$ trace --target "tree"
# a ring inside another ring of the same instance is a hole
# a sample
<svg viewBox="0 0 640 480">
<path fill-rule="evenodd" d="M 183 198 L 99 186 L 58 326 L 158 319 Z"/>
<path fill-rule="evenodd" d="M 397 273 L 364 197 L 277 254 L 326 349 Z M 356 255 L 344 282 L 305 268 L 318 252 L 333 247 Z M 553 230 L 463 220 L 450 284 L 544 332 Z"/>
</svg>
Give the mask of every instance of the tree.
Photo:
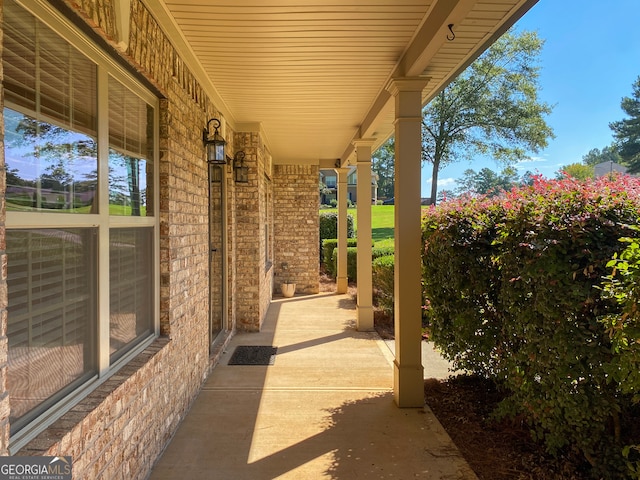
<svg viewBox="0 0 640 480">
<path fill-rule="evenodd" d="M 584 180 L 594 177 L 594 167 L 595 166 L 581 163 L 574 163 L 561 167 L 556 173 L 556 178 L 561 179 L 569 177 L 579 180 Z"/>
<path fill-rule="evenodd" d="M 611 145 L 606 147 L 601 150 L 597 148 L 592 149 L 582 157 L 582 160 L 585 165 L 595 166 L 601 163 L 610 162 L 621 164 L 625 164 L 625 162 L 620 155 L 616 145 Z"/>
<path fill-rule="evenodd" d="M 464 158 L 470 159 L 477 154 L 493 156 L 497 160 L 507 164 L 526 158 L 526 151 L 535 152 L 547 145 L 547 141 L 554 134 L 543 118 L 551 112 L 552 107 L 538 99 L 538 73 L 537 58 L 544 42 L 533 32 L 523 32 L 519 34 L 508 32 L 496 42 L 453 82 L 446 87 L 423 109 L 422 132 L 422 160 L 431 163 L 433 167 L 431 201 L 436 200 L 438 171 L 446 165 Z"/>
<path fill-rule="evenodd" d="M 455 192 L 452 190 L 448 190 L 444 189 L 444 190 L 439 191 L 437 195 L 437 199 L 438 203 L 446 201 L 455 198 L 456 196 Z"/>
<path fill-rule="evenodd" d="M 517 175 L 516 170 L 512 167 L 508 167 L 498 174 L 488 168 L 483 168 L 477 173 L 472 169 L 466 169 L 461 180 L 455 180 L 458 185 L 456 192 L 459 194 L 466 194 L 495 196 L 509 190 L 521 182 Z"/>
<path fill-rule="evenodd" d="M 40 177 L 41 187 L 59 192 L 66 191 L 69 186 L 73 184 L 73 176 L 67 171 L 63 160 L 59 159 L 53 164 L 46 167 L 45 172 Z"/>
<path fill-rule="evenodd" d="M 375 152 L 372 157 L 372 169 L 378 176 L 378 197 L 385 198 L 390 198 L 394 196 L 394 177 L 395 155 L 395 139 L 392 137 L 379 148 Z"/>
<path fill-rule="evenodd" d="M 613 131 L 619 151 L 621 157 L 627 162 L 629 173 L 636 173 L 640 172 L 640 75 L 634 83 L 632 87 L 632 97 L 623 97 L 621 104 L 621 109 L 630 117 L 614 122 L 610 123 L 610 127 Z"/>
<path fill-rule="evenodd" d="M 531 171 L 527 171 L 522 175 L 521 180 L 521 184 L 524 186 L 533 186 L 536 180 L 536 179 L 541 178 L 541 175 L 537 174 L 535 174 Z"/>
<path fill-rule="evenodd" d="M 319 193 L 322 197 L 322 195 L 327 195 L 332 193 L 331 189 L 321 180 L 319 180 Z"/>
</svg>

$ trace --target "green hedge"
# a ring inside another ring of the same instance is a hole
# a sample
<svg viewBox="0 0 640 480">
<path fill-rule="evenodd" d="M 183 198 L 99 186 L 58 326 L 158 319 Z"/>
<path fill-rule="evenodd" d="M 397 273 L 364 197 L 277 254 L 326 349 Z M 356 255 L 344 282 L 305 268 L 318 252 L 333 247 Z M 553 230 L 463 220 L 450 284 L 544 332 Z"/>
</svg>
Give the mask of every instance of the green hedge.
<svg viewBox="0 0 640 480">
<path fill-rule="evenodd" d="M 323 264 L 325 268 L 325 272 L 329 275 L 335 278 L 336 274 L 336 261 L 333 254 L 334 251 L 337 247 L 338 240 L 335 238 L 330 238 L 322 240 L 322 254 Z M 357 239 L 353 238 L 347 238 L 347 247 L 353 247 L 357 246 Z"/>
<path fill-rule="evenodd" d="M 319 260 L 321 264 L 326 263 L 327 259 L 331 259 L 331 256 L 324 255 L 323 242 L 327 239 L 336 239 L 338 236 L 337 228 L 338 218 L 338 213 L 334 211 L 329 212 L 319 212 L 319 239 L 320 243 L 319 248 L 320 259 Z M 354 229 L 354 219 L 351 214 L 347 214 L 347 238 L 353 238 L 355 234 Z"/>
<path fill-rule="evenodd" d="M 319 212 L 319 225 L 320 241 L 327 239 L 334 239 L 338 237 L 337 227 L 338 215 L 334 210 L 330 212 Z M 347 214 L 347 238 L 353 238 L 355 233 L 354 230 L 354 222 L 353 215 Z"/>
<path fill-rule="evenodd" d="M 622 315 L 613 314 L 605 315 L 599 319 L 611 337 L 611 361 L 603 367 L 613 380 L 619 389 L 622 395 L 631 395 L 635 404 L 640 403 L 640 312 L 638 308 L 640 304 L 640 240 L 638 236 L 639 227 L 632 226 L 636 238 L 621 238 L 622 242 L 627 245 L 624 251 L 609 262 L 606 266 L 612 269 L 611 274 L 606 276 L 603 282 L 603 296 L 614 300 L 622 310 Z M 635 478 L 640 478 L 640 438 L 634 438 L 637 443 L 625 445 L 623 449 L 623 455 L 628 468 Z"/>
<path fill-rule="evenodd" d="M 394 248 L 393 246 L 389 246 L 379 247 L 374 246 L 372 249 L 372 259 L 374 259 L 385 256 L 393 255 L 394 253 Z"/>
<path fill-rule="evenodd" d="M 623 249 L 618 239 L 631 233 L 629 225 L 640 223 L 639 183 L 628 176 L 614 181 L 600 180 L 582 184 L 571 179 L 560 181 L 536 181 L 533 186 L 515 190 L 499 199 L 474 198 L 447 202 L 423 216 L 423 282 L 432 336 L 435 342 L 456 366 L 493 378 L 510 392 L 498 413 L 516 415 L 530 424 L 534 437 L 544 441 L 550 452 L 577 451 L 591 464 L 593 477 L 626 478 L 622 446 L 639 442 L 624 436 L 630 431 L 619 427 L 633 407 L 633 392 L 640 389 L 638 376 L 621 381 L 610 374 L 610 365 L 619 363 L 609 330 L 601 321 L 602 317 L 620 319 L 622 311 L 611 296 L 601 295 L 600 283 L 609 273 L 606 263 Z"/>
<path fill-rule="evenodd" d="M 349 282 L 357 282 L 357 247 L 347 247 L 347 274 Z M 393 247 L 372 247 L 372 261 L 379 257 L 393 254 Z M 336 272 L 337 258 L 337 249 L 332 250 L 332 259 L 333 271 Z"/>
<path fill-rule="evenodd" d="M 375 299 L 379 308 L 393 318 L 394 306 L 394 255 L 390 254 L 377 257 L 373 260 L 372 267 L 372 277 Z"/>
</svg>

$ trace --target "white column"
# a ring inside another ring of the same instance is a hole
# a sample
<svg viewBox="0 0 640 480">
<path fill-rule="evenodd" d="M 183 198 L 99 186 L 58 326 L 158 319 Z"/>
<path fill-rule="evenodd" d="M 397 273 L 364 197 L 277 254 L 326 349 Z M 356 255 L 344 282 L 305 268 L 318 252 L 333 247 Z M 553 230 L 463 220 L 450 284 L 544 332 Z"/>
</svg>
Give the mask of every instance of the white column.
<svg viewBox="0 0 640 480">
<path fill-rule="evenodd" d="M 347 267 L 347 177 L 349 170 L 348 168 L 336 168 L 335 171 L 337 175 L 337 192 L 338 212 L 337 233 L 338 237 L 337 254 L 337 281 L 336 289 L 337 293 L 346 293 L 348 288 Z"/>
<path fill-rule="evenodd" d="M 422 91 L 428 82 L 428 78 L 419 77 L 393 79 L 386 88 L 395 98 L 395 231 L 394 307 L 395 325 L 394 397 L 398 407 L 422 407 L 424 403 L 424 393 L 423 370 L 421 358 L 421 154 L 421 133 Z"/>
<path fill-rule="evenodd" d="M 374 331 L 374 324 L 372 298 L 372 242 L 371 219 L 371 156 L 374 139 L 360 139 L 353 142 L 356 148 L 357 164 L 357 331 Z"/>
</svg>

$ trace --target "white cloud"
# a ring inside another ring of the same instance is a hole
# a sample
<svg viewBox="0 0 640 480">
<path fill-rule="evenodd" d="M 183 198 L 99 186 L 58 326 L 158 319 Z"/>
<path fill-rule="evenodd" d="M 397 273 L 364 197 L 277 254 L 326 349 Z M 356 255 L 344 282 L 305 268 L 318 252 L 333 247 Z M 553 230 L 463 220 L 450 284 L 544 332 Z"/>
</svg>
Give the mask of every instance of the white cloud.
<svg viewBox="0 0 640 480">
<path fill-rule="evenodd" d="M 542 157 L 536 156 L 532 156 L 518 162 L 518 164 L 531 163 L 540 163 L 547 162 L 547 159 Z"/>
<path fill-rule="evenodd" d="M 441 187 L 455 184 L 456 179 L 451 177 L 447 178 L 444 178 L 439 180 L 438 182 L 438 186 Z"/>
<path fill-rule="evenodd" d="M 446 178 L 442 178 L 438 179 L 438 186 L 439 188 L 444 186 L 449 185 L 455 184 L 456 179 L 452 177 L 448 177 Z M 428 179 L 427 179 L 425 183 L 430 185 L 432 183 L 432 179 L 430 178 Z"/>
<path fill-rule="evenodd" d="M 546 171 L 554 167 L 548 164 L 548 158 L 541 157 L 537 156 L 532 156 L 518 162 L 515 165 L 516 170 L 521 171 L 535 171 L 542 170 Z"/>
</svg>

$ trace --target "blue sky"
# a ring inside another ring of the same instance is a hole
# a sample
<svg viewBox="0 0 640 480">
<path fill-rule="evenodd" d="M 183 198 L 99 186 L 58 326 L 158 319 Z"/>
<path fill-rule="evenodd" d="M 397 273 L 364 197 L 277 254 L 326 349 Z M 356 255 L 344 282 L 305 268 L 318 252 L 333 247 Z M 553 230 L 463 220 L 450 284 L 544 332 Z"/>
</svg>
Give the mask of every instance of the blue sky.
<svg viewBox="0 0 640 480">
<path fill-rule="evenodd" d="M 546 119 L 556 136 L 543 151 L 532 155 L 529 161 L 515 165 L 519 172 L 531 171 L 552 178 L 561 166 L 582 161 L 582 157 L 593 148 L 602 148 L 612 143 L 613 139 L 609 123 L 625 117 L 619 105 L 622 97 L 631 95 L 632 84 L 640 75 L 640 31 L 637 23 L 640 18 L 640 0 L 614 0 L 607 2 L 592 0 L 541 0 L 515 25 L 518 30 L 534 30 L 545 42 L 540 58 L 540 98 L 554 106 L 553 113 Z M 486 167 L 498 172 L 503 168 L 490 159 L 480 159 L 474 162 L 462 161 L 442 169 L 439 174 L 438 191 L 456 188 L 455 179 L 460 178 L 466 169 L 471 168 L 477 171 Z M 422 197 L 429 196 L 431 187 L 431 164 L 426 164 L 422 170 Z"/>
</svg>

